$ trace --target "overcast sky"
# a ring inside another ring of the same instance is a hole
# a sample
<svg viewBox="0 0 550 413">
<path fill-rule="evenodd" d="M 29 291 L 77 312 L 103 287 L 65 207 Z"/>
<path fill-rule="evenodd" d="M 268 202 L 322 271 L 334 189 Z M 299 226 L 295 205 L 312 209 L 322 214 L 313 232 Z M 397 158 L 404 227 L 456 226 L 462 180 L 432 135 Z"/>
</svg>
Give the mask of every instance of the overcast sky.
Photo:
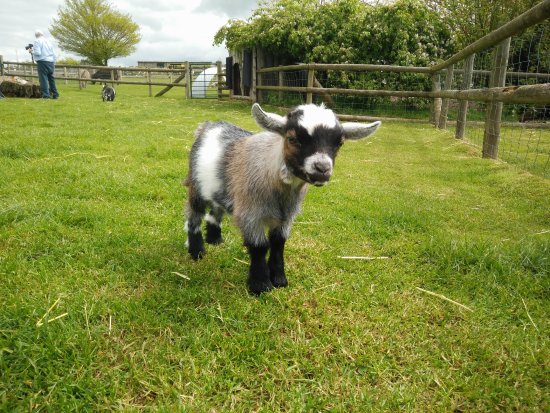
<svg viewBox="0 0 550 413">
<path fill-rule="evenodd" d="M 230 18 L 248 18 L 257 6 L 257 0 L 111 0 L 110 4 L 119 12 L 129 14 L 140 27 L 141 40 L 135 53 L 127 57 L 111 59 L 108 64 L 131 66 L 136 65 L 138 61 L 210 61 L 225 60 L 227 53 L 224 47 L 212 47 L 214 35 Z M 6 61 L 27 61 L 29 57 L 23 46 L 34 41 L 34 31 L 39 28 L 52 40 L 48 30 L 57 14 L 58 9 L 65 4 L 65 0 L 14 0 L 3 2 L 0 14 L 0 53 Z M 60 57 L 80 57 L 58 49 Z"/>
</svg>

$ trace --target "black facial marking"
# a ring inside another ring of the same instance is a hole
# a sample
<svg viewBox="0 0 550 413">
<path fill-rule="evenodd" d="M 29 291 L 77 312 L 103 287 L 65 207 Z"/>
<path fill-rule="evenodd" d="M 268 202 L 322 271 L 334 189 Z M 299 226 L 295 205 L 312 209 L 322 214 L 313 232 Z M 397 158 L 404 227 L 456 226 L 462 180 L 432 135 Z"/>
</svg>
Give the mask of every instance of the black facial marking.
<svg viewBox="0 0 550 413">
<path fill-rule="evenodd" d="M 303 171 L 305 161 L 308 157 L 318 153 L 323 153 L 328 155 L 332 159 L 333 164 L 338 151 L 343 143 L 343 129 L 338 122 L 335 127 L 329 128 L 324 126 L 320 126 L 314 129 L 313 135 L 310 135 L 306 129 L 300 125 L 300 120 L 303 115 L 303 110 L 297 109 L 287 115 L 287 122 L 285 135 L 289 149 L 285 153 L 285 159 L 287 166 L 294 175 L 304 180 L 309 182 L 310 178 Z"/>
</svg>

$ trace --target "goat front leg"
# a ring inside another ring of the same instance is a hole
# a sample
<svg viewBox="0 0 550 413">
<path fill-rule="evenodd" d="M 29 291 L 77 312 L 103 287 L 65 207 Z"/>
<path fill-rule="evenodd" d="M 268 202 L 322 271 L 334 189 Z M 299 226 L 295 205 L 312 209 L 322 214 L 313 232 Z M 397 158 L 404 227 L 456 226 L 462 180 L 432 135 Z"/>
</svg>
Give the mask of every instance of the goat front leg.
<svg viewBox="0 0 550 413">
<path fill-rule="evenodd" d="M 270 255 L 268 262 L 268 266 L 270 273 L 270 279 L 273 286 L 278 288 L 281 287 L 286 287 L 288 283 L 285 273 L 284 266 L 284 248 L 286 240 L 281 229 L 274 229 L 269 232 Z"/>
<path fill-rule="evenodd" d="M 270 278 L 269 268 L 266 262 L 266 255 L 269 248 L 268 243 L 264 244 L 256 245 L 247 245 L 250 258 L 250 262 L 248 282 L 248 286 L 249 290 L 252 294 L 257 295 L 269 291 L 274 288 Z"/>
<path fill-rule="evenodd" d="M 266 256 L 269 249 L 269 242 L 264 231 L 264 225 L 261 220 L 252 218 L 246 213 L 235 212 L 234 216 L 235 220 L 243 236 L 245 246 L 247 247 L 250 259 L 250 264 L 248 278 L 248 286 L 250 293 L 257 295 L 269 291 L 273 288 L 270 278 L 269 268 L 266 261 Z"/>
</svg>

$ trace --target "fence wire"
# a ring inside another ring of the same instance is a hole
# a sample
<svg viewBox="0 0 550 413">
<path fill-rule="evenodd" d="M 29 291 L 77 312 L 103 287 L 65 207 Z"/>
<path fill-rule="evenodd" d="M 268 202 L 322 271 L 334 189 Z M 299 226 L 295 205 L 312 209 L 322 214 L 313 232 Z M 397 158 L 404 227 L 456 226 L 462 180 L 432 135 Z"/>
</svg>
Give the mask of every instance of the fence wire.
<svg viewBox="0 0 550 413">
<path fill-rule="evenodd" d="M 498 152 L 498 159 L 518 166 L 538 175 L 550 177 L 550 105 L 524 104 L 497 104 L 502 107 L 500 122 L 486 128 L 486 120 L 492 107 L 491 103 L 469 101 L 467 105 L 467 118 L 465 126 L 464 140 L 479 148 L 480 152 Z M 504 86 L 519 86 L 550 83 L 550 23 L 546 21 L 530 28 L 511 40 Z M 324 103 L 339 114 L 368 116 L 406 120 L 411 122 L 432 120 L 430 114 L 434 99 L 414 97 L 380 96 L 359 96 L 347 94 L 325 95 L 313 94 L 313 103 Z M 337 88 L 352 90 L 411 91 L 433 91 L 431 74 L 402 72 L 356 72 L 316 70 L 314 74 L 314 87 Z M 447 71 L 439 72 L 439 88 L 444 89 L 446 85 L 452 90 L 471 89 L 482 89 L 491 87 L 491 75 L 494 65 L 495 47 L 475 55 L 471 81 L 465 85 L 464 78 L 466 73 L 465 60 L 456 64 L 450 83 L 446 82 Z M 308 70 L 261 73 L 261 84 L 267 86 L 306 87 L 308 82 Z M 259 92 L 259 100 L 266 103 L 289 107 L 307 102 L 307 94 L 302 92 L 278 91 L 264 91 Z M 453 129 L 457 123 L 460 103 L 456 100 L 449 100 L 446 126 Z M 497 133 L 501 136 L 493 147 L 484 136 Z"/>
<path fill-rule="evenodd" d="M 347 94 L 322 95 L 316 94 L 313 98 L 313 102 L 318 104 L 323 103 L 338 113 L 350 115 L 362 115 L 395 118 L 428 119 L 432 99 L 389 97 L 355 96 Z M 431 91 L 431 80 L 428 74 L 382 72 L 348 72 L 331 70 L 327 71 L 316 70 L 314 74 L 314 87 L 330 88 L 395 91 L 418 90 Z M 262 74 L 262 86 L 277 86 L 281 84 L 286 87 L 307 87 L 307 70 L 302 70 L 281 72 L 280 76 L 276 73 L 268 73 Z M 261 91 L 261 102 L 290 107 L 306 102 L 306 93 L 283 91 Z"/>
<path fill-rule="evenodd" d="M 500 138 L 498 144 L 498 159 L 515 165 L 538 175 L 550 177 L 550 106 L 533 104 L 503 104 L 502 109 L 502 114 L 500 126 Z M 549 83 L 550 73 L 549 23 L 543 23 L 529 29 L 520 36 L 513 38 L 510 45 L 505 86 L 518 86 Z M 478 102 L 469 102 L 468 119 L 464 140 L 482 149 L 485 135 L 485 120 L 489 104 Z M 490 49 L 475 56 L 472 88 L 481 88 L 488 87 L 494 49 Z M 454 87 L 460 88 L 460 79 L 458 75 Z M 450 111 L 449 117 L 451 120 L 454 113 Z"/>
</svg>

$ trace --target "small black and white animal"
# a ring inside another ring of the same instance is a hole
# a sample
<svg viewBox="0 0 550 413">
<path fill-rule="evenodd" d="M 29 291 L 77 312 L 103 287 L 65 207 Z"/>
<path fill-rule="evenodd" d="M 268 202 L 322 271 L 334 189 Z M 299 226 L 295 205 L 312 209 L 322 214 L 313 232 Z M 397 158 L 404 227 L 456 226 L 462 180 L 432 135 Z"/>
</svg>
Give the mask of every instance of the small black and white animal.
<svg viewBox="0 0 550 413">
<path fill-rule="evenodd" d="M 102 90 L 102 97 L 103 101 L 114 101 L 116 93 L 115 89 L 112 87 L 106 85 L 108 84 L 104 84 Z"/>
<path fill-rule="evenodd" d="M 336 156 L 344 141 L 362 139 L 374 133 L 380 125 L 380 121 L 367 124 L 350 122 L 340 123 L 334 112 L 325 107 L 311 104 L 298 106 L 285 116 L 264 112 L 258 104 L 252 106 L 252 114 L 256 121 L 265 131 L 254 134 L 227 122 L 207 122 L 200 125 L 195 133 L 195 141 L 191 149 L 189 171 L 185 184 L 188 188 L 185 229 L 188 237 L 187 243 L 189 255 L 197 261 L 205 252 L 201 223 L 206 213 L 206 242 L 212 244 L 222 243 L 221 226 L 223 213 L 230 213 L 241 232 L 250 257 L 248 284 L 249 291 L 256 295 L 274 288 L 287 286 L 283 256 L 285 243 L 290 234 L 291 227 L 310 185 L 321 186 L 327 184 L 332 175 Z"/>
</svg>

